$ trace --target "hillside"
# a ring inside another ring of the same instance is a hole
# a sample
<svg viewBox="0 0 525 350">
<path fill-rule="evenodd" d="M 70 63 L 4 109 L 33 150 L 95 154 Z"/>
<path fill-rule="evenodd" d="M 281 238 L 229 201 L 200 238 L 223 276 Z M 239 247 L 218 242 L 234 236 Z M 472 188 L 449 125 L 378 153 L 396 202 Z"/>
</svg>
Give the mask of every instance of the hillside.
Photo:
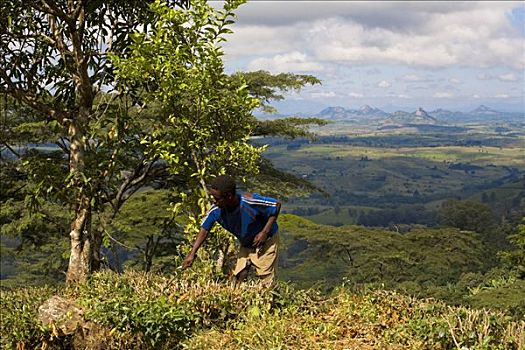
<svg viewBox="0 0 525 350">
<path fill-rule="evenodd" d="M 457 280 L 462 273 L 484 271 L 486 262 L 484 247 L 476 234 L 451 228 L 437 229 L 415 229 L 405 234 L 400 234 L 384 230 L 368 229 L 358 226 L 348 226 L 336 227 L 325 225 L 319 225 L 305 219 L 284 214 L 280 220 L 285 252 L 281 256 L 283 280 L 289 279 L 305 287 L 311 286 L 322 281 L 333 285 L 343 282 L 357 284 L 379 282 L 394 285 L 414 284 L 426 285 L 430 284 L 441 285 Z"/>
<path fill-rule="evenodd" d="M 346 226 L 338 227 L 316 224 L 308 220 L 291 215 L 283 215 L 281 219 L 282 244 L 279 275 L 281 280 L 289 281 L 302 288 L 315 286 L 324 290 L 331 290 L 342 283 L 355 289 L 365 287 L 385 288 L 424 297 L 434 297 L 455 305 L 471 305 L 494 308 L 522 317 L 525 313 L 525 281 L 516 279 L 495 266 L 498 264 L 492 251 L 492 243 L 488 243 L 477 233 L 451 228 L 415 228 L 403 234 L 379 229 L 369 229 L 359 226 Z"/>
<path fill-rule="evenodd" d="M 42 348 L 51 349 L 213 349 L 415 349 L 523 349 L 525 345 L 525 322 L 510 320 L 500 313 L 487 310 L 451 307 L 431 299 L 419 299 L 392 292 L 363 290 L 353 293 L 342 285 L 330 295 L 321 295 L 313 290 L 299 291 L 285 284 L 266 290 L 256 283 L 248 283 L 237 289 L 208 275 L 189 270 L 182 273 L 166 276 L 130 272 L 120 275 L 109 272 L 95 274 L 88 282 L 55 290 L 45 287 L 1 292 L 3 310 L 0 326 L 1 344 L 4 349 Z M 38 307 L 52 296 L 53 305 L 68 305 L 64 308 L 55 307 L 50 326 L 43 327 L 38 318 Z"/>
</svg>

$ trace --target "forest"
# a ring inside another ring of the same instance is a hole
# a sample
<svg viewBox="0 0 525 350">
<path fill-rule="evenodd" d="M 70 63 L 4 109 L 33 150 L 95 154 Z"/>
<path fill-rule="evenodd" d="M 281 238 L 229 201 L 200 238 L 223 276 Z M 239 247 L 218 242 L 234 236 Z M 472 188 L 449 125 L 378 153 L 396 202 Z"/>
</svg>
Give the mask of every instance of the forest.
<svg viewBox="0 0 525 350">
<path fill-rule="evenodd" d="M 523 161 L 523 124 L 420 129 L 416 135 L 387 130 L 382 134 L 354 135 L 350 126 L 345 136 L 330 134 L 331 123 L 318 117 L 255 118 L 254 111 L 274 112 L 271 102 L 282 100 L 287 93 L 322 83 L 316 76 L 262 71 L 225 73 L 221 43 L 228 41 L 236 11 L 245 1 L 227 0 L 217 9 L 204 0 L 148 1 L 35 1 L 7 0 L 1 4 L 0 59 L 0 156 L 1 348 L 92 349 L 345 349 L 403 348 L 410 349 L 525 349 L 525 165 Z M 236 242 L 225 230 L 215 227 L 191 269 L 180 270 L 211 201 L 206 185 L 219 174 L 235 175 L 241 191 L 257 192 L 278 198 L 284 203 L 279 220 L 281 240 L 277 284 L 268 290 L 252 276 L 243 286 L 234 289 L 228 276 L 236 255 Z"/>
</svg>

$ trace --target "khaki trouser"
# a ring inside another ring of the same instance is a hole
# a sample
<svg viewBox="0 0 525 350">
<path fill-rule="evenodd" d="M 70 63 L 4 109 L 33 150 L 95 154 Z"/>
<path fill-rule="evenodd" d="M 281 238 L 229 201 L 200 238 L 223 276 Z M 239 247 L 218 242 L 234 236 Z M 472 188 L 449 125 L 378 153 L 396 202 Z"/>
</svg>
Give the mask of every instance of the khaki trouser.
<svg viewBox="0 0 525 350">
<path fill-rule="evenodd" d="M 241 246 L 238 254 L 236 266 L 235 267 L 233 273 L 236 276 L 250 264 L 254 266 L 257 274 L 262 280 L 264 284 L 269 286 L 273 283 L 277 266 L 279 235 L 280 234 L 276 233 L 274 235 L 266 240 L 261 248 L 256 249 L 256 248 L 243 247 Z"/>
</svg>

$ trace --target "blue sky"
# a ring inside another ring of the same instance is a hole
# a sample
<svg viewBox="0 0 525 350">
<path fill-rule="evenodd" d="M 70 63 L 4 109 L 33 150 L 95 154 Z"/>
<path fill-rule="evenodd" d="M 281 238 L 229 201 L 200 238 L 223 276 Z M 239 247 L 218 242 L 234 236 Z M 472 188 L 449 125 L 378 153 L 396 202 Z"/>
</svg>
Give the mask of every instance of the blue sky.
<svg viewBox="0 0 525 350">
<path fill-rule="evenodd" d="M 413 2 L 381 1 L 249 1 L 237 10 L 237 22 L 231 27 L 233 31 L 224 47 L 226 68 L 229 72 L 264 69 L 273 73 L 286 72 L 314 75 L 322 80 L 322 85 L 305 88 L 299 93 L 288 94 L 285 102 L 276 105 L 281 113 L 316 112 L 327 106 L 342 106 L 348 108 L 358 108 L 366 104 L 389 111 L 401 109 L 414 110 L 421 107 L 429 111 L 438 108 L 468 111 L 482 104 L 501 110 L 525 111 L 525 2 L 502 1 L 492 2 L 419 1 Z"/>
</svg>

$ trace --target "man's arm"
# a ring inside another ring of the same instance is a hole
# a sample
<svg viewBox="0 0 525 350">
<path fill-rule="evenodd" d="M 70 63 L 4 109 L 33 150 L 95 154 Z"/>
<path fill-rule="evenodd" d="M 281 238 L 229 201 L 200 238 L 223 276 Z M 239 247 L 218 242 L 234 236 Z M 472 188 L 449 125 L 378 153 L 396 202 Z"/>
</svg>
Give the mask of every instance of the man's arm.
<svg viewBox="0 0 525 350">
<path fill-rule="evenodd" d="M 276 202 L 276 211 L 274 215 L 268 217 L 268 220 L 263 229 L 255 236 L 253 244 L 254 247 L 258 247 L 264 243 L 267 238 L 272 226 L 277 219 L 278 216 L 280 212 L 281 207 L 281 203 L 280 202 Z"/>
<path fill-rule="evenodd" d="M 185 269 L 191 266 L 195 258 L 195 256 L 198 250 L 202 244 L 205 240 L 209 232 L 205 229 L 201 227 L 199 232 L 193 245 L 193 247 L 191 251 L 183 261 L 182 264 L 182 268 Z"/>
</svg>

